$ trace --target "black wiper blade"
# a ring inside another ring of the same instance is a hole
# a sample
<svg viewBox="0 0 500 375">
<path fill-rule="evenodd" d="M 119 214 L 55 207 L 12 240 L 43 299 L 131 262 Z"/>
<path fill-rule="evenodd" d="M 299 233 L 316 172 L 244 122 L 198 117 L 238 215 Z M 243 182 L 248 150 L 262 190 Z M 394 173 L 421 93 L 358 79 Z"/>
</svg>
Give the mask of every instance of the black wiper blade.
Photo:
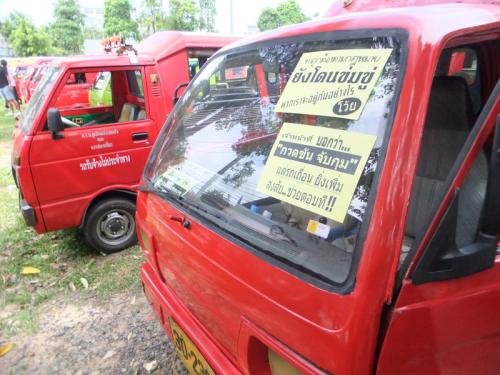
<svg viewBox="0 0 500 375">
<path fill-rule="evenodd" d="M 297 247 L 297 243 L 280 225 L 274 224 L 270 226 L 270 234 L 273 238 L 273 239 L 287 242 Z"/>
<path fill-rule="evenodd" d="M 203 216 L 207 216 L 204 214 L 209 214 L 209 215 L 225 222 L 227 222 L 227 219 L 222 215 L 220 211 L 207 205 L 202 203 L 203 202 L 198 203 L 191 199 L 187 199 L 183 198 L 184 199 L 184 203 L 186 203 L 189 207 L 198 211 L 198 213 L 203 213 Z"/>
<path fill-rule="evenodd" d="M 184 207 L 196 211 L 196 213 L 201 215 L 206 218 L 209 218 L 208 215 L 212 216 L 220 220 L 227 221 L 221 214 L 219 211 L 208 206 L 200 204 L 192 199 L 186 197 L 169 190 L 163 190 L 158 188 L 151 184 L 147 184 L 150 186 L 139 186 L 138 190 L 151 193 L 156 194 L 160 196 L 174 201 Z"/>
<path fill-rule="evenodd" d="M 183 198 L 182 196 L 169 190 L 163 190 L 158 188 L 151 184 L 147 184 L 149 185 L 140 185 L 138 188 L 139 191 L 148 192 L 146 193 L 151 193 L 174 200 L 178 202 L 182 202 Z"/>
</svg>

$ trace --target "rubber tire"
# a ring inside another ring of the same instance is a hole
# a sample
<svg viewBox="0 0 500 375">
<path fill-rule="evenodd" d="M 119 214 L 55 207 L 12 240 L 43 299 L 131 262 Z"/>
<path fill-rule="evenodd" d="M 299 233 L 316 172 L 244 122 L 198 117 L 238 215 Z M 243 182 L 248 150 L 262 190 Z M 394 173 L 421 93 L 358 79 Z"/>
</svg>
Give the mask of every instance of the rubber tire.
<svg viewBox="0 0 500 375">
<path fill-rule="evenodd" d="M 86 242 L 95 249 L 103 253 L 108 254 L 118 252 L 136 244 L 137 242 L 137 234 L 135 230 L 132 236 L 125 242 L 118 245 L 113 245 L 107 244 L 100 240 L 97 234 L 97 223 L 99 218 L 108 211 L 116 209 L 121 209 L 130 213 L 134 219 L 134 228 L 135 226 L 135 213 L 136 207 L 135 202 L 124 198 L 110 198 L 99 202 L 89 209 L 83 229 L 83 234 Z"/>
</svg>

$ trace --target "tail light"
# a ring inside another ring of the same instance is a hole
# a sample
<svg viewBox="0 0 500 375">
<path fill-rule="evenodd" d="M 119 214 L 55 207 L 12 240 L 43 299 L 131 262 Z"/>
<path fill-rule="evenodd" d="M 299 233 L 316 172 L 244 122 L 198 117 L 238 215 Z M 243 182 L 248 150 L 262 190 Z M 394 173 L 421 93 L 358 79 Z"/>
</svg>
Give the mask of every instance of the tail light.
<svg viewBox="0 0 500 375">
<path fill-rule="evenodd" d="M 287 361 L 270 349 L 268 349 L 268 356 L 269 364 L 271 375 L 302 375 L 304 374 L 293 366 Z"/>
</svg>

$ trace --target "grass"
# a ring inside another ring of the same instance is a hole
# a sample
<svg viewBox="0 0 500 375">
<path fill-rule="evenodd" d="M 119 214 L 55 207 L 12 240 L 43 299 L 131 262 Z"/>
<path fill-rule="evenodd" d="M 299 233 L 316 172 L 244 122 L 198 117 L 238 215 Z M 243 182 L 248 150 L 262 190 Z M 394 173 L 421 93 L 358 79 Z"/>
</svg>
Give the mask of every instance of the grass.
<svg viewBox="0 0 500 375">
<path fill-rule="evenodd" d="M 13 117 L 6 114 L 5 110 L 1 109 L 0 110 L 0 141 L 8 141 L 12 139 L 12 131 L 14 127 L 15 121 Z M 3 104 L 3 101 L 0 101 L 0 105 Z"/>
<path fill-rule="evenodd" d="M 10 152 L 14 118 L 5 115 L 0 108 L 0 342 L 3 336 L 8 337 L 22 332 L 31 333 L 36 332 L 38 316 L 43 302 L 56 298 L 64 298 L 72 293 L 91 293 L 104 297 L 129 288 L 139 288 L 139 266 L 143 260 L 139 248 L 135 246 L 117 254 L 103 256 L 85 244 L 79 231 L 73 229 L 37 235 L 33 229 L 26 226 L 18 208 L 18 193 L 13 181 L 8 163 Z M 21 275 L 21 269 L 27 265 L 41 270 L 37 275 Z M 88 282 L 88 289 L 85 288 L 83 278 Z"/>
</svg>

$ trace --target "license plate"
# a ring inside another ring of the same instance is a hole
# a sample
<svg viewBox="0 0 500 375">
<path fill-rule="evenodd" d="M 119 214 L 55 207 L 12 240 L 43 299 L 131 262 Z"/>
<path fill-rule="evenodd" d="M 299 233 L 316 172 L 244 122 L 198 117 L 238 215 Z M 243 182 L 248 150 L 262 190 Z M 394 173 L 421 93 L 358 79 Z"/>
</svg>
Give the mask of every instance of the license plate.
<svg viewBox="0 0 500 375">
<path fill-rule="evenodd" d="M 193 343 L 180 327 L 171 319 L 169 319 L 170 326 L 173 338 L 173 343 L 180 358 L 191 375 L 214 375 L 216 374 Z"/>
</svg>

